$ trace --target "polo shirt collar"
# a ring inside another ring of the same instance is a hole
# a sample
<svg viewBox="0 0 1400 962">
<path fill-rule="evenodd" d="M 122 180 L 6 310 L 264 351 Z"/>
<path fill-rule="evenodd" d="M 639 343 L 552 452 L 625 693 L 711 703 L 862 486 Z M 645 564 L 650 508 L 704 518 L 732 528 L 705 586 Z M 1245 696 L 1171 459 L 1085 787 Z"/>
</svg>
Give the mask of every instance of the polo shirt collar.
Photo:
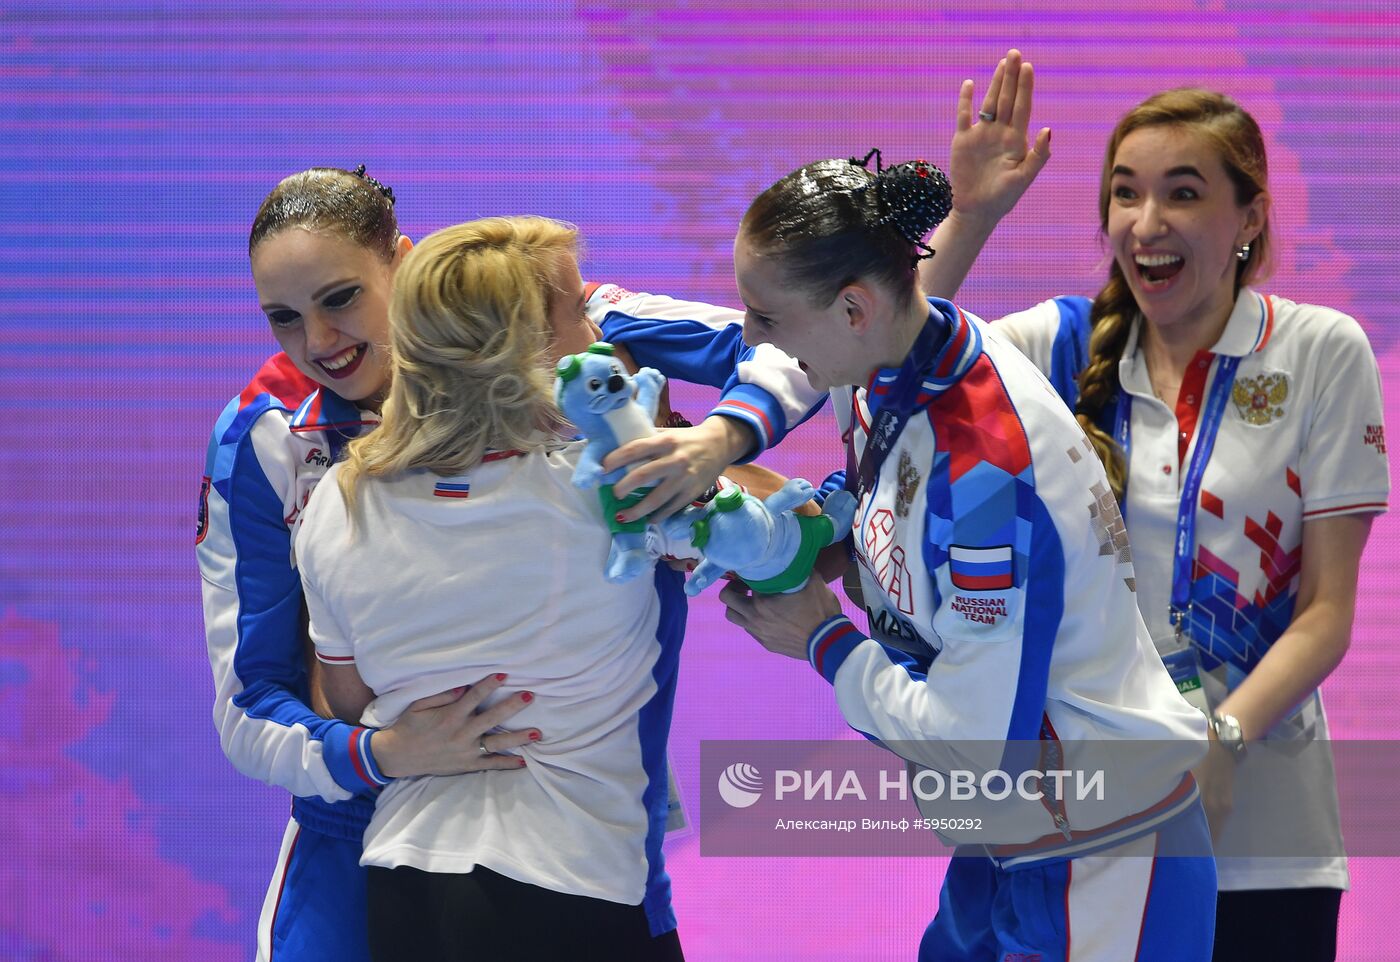
<svg viewBox="0 0 1400 962">
<path fill-rule="evenodd" d="M 1262 349 L 1272 335 L 1273 315 L 1272 304 L 1268 298 L 1244 287 L 1240 292 L 1222 335 L 1211 349 L 1211 353 L 1218 355 L 1244 356 Z"/>
<path fill-rule="evenodd" d="M 1274 322 L 1273 305 L 1269 298 L 1248 288 L 1242 288 L 1238 296 L 1226 325 L 1217 341 L 1207 352 L 1212 355 L 1246 356 L 1262 349 L 1272 336 Z M 1120 382 L 1132 391 L 1151 393 L 1150 385 L 1146 383 L 1146 366 L 1138 364 L 1138 347 L 1144 318 L 1139 313 L 1133 319 L 1120 361 L 1119 372 Z M 1141 367 L 1141 378 L 1135 376 Z"/>
</svg>

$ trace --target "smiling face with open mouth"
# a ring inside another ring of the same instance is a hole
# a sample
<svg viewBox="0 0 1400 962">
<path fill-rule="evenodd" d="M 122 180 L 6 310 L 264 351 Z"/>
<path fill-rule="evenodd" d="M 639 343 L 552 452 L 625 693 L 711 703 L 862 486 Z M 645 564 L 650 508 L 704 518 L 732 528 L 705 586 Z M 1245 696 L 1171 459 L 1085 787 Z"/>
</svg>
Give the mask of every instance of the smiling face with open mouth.
<svg viewBox="0 0 1400 962">
<path fill-rule="evenodd" d="M 374 252 L 343 237 L 293 226 L 266 238 L 252 252 L 252 269 L 261 307 L 280 346 L 300 371 L 345 399 L 374 404 L 388 387 L 388 308 L 394 266 Z"/>
<path fill-rule="evenodd" d="M 1241 206 L 1234 186 L 1218 153 L 1198 134 L 1182 126 L 1148 126 L 1129 133 L 1118 146 L 1110 173 L 1107 234 L 1116 260 L 1143 315 L 1157 327 L 1222 323 L 1233 307 L 1239 245 L 1253 240 L 1262 228 L 1269 200 L 1264 194 Z"/>
</svg>

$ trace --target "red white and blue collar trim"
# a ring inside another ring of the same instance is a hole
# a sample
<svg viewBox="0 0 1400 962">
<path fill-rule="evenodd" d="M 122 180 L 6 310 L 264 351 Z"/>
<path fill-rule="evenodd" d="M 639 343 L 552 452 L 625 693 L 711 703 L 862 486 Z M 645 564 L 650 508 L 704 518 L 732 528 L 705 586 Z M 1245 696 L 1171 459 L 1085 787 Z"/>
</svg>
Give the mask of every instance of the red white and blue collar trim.
<svg viewBox="0 0 1400 962">
<path fill-rule="evenodd" d="M 334 431 L 353 437 L 359 434 L 362 428 L 378 425 L 378 419 L 370 412 L 365 411 L 321 386 L 305 398 L 294 413 L 289 426 L 292 432 L 300 433 L 314 431 Z"/>
<path fill-rule="evenodd" d="M 928 301 L 930 308 L 929 323 L 947 325 L 946 339 L 934 342 L 938 345 L 930 356 L 912 359 L 924 375 L 920 391 L 915 400 L 915 407 L 924 407 L 958 383 L 971 369 L 982 352 L 982 336 L 976 325 L 964 312 L 949 301 L 930 297 Z M 876 369 L 867 386 L 867 405 L 873 414 L 900 374 L 901 367 Z"/>
</svg>

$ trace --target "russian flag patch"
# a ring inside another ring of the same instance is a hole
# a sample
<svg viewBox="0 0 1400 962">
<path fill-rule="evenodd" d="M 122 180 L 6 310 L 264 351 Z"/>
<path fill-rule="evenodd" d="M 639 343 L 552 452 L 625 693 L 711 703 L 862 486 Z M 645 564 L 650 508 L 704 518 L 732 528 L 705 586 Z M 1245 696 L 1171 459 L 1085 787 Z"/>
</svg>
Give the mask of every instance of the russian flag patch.
<svg viewBox="0 0 1400 962">
<path fill-rule="evenodd" d="M 451 482 L 443 481 L 435 484 L 433 494 L 438 497 L 464 499 L 469 498 L 470 484 L 465 482 Z"/>
<path fill-rule="evenodd" d="M 1013 553 L 1011 545 L 983 548 L 975 548 L 953 545 L 949 549 L 950 578 L 955 587 L 971 591 L 983 591 L 1009 589 L 1013 587 Z"/>
</svg>

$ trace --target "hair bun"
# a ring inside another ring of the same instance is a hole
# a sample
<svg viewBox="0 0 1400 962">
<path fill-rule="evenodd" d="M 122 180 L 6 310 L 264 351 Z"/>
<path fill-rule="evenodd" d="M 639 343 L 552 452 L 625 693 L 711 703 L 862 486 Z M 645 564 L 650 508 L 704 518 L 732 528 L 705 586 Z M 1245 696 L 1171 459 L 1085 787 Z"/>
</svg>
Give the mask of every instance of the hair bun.
<svg viewBox="0 0 1400 962">
<path fill-rule="evenodd" d="M 863 159 L 849 158 L 851 164 L 868 170 L 868 165 L 873 156 L 877 165 L 875 179 L 859 189 L 863 190 L 872 185 L 876 188 L 879 216 L 876 224 L 890 224 L 906 240 L 922 252 L 915 255 L 914 263 L 934 255 L 934 251 L 922 239 L 949 215 L 952 208 L 952 189 L 947 177 L 938 167 L 920 159 L 884 168 L 881 151 L 873 147 Z"/>
<path fill-rule="evenodd" d="M 360 164 L 350 173 L 354 176 L 366 182 L 388 200 L 391 205 L 394 205 L 395 199 L 393 190 L 376 179 L 367 175 L 366 169 L 366 165 Z"/>
<path fill-rule="evenodd" d="M 946 218 L 952 209 L 952 192 L 950 183 L 941 169 L 922 160 L 914 160 L 883 169 L 877 176 L 880 201 L 885 210 L 884 215 L 906 240 L 920 246 L 924 237 Z"/>
</svg>

